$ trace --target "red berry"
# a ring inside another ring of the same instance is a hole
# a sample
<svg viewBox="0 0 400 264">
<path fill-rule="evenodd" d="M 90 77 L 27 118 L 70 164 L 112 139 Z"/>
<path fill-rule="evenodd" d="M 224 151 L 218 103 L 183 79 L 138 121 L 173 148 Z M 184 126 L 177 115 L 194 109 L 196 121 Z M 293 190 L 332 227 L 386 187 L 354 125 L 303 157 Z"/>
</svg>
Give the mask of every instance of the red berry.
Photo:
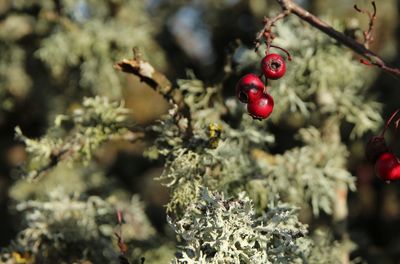
<svg viewBox="0 0 400 264">
<path fill-rule="evenodd" d="M 378 176 L 383 180 L 387 181 L 391 181 L 400 179 L 400 163 L 396 156 L 392 153 L 390 152 L 386 152 L 382 154 L 381 154 L 375 164 L 375 170 Z"/>
<path fill-rule="evenodd" d="M 236 86 L 236 95 L 239 100 L 243 103 L 247 103 L 253 101 L 262 96 L 262 94 L 264 89 L 264 85 L 260 78 L 257 75 L 253 74 L 246 74 L 241 78 Z"/>
<path fill-rule="evenodd" d="M 262 70 L 266 78 L 275 80 L 280 78 L 285 75 L 286 69 L 286 64 L 283 58 L 278 54 L 272 53 L 267 55 L 262 59 L 261 64 Z"/>
<path fill-rule="evenodd" d="M 255 119 L 264 119 L 268 117 L 269 117 L 273 110 L 274 104 L 273 97 L 268 94 L 262 94 L 262 96 L 254 101 L 249 102 L 248 106 L 247 104 L 247 109 L 250 115 Z"/>
</svg>

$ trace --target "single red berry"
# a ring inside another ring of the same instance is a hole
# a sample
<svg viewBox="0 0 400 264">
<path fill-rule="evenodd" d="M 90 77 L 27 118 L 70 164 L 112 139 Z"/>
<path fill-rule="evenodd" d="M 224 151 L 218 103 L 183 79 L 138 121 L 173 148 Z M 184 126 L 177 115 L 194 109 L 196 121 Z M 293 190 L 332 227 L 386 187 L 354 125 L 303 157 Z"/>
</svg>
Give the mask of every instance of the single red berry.
<svg viewBox="0 0 400 264">
<path fill-rule="evenodd" d="M 254 101 L 249 102 L 247 106 L 247 109 L 249 113 L 254 119 L 258 119 L 260 120 L 269 117 L 273 110 L 274 104 L 273 97 L 268 94 L 262 94 L 262 96 Z"/>
<path fill-rule="evenodd" d="M 280 78 L 285 75 L 286 69 L 286 64 L 282 56 L 278 54 L 272 53 L 267 55 L 262 59 L 261 64 L 262 70 L 266 78 L 275 80 Z"/>
<path fill-rule="evenodd" d="M 246 74 L 241 78 L 236 86 L 236 97 L 243 103 L 247 103 L 255 100 L 262 96 L 262 95 L 264 88 L 264 84 L 258 76 L 254 74 Z"/>
<path fill-rule="evenodd" d="M 400 163 L 396 156 L 391 152 L 386 152 L 382 154 L 381 154 L 375 164 L 375 170 L 378 176 L 383 180 L 388 181 L 399 180 L 400 178 Z"/>
</svg>

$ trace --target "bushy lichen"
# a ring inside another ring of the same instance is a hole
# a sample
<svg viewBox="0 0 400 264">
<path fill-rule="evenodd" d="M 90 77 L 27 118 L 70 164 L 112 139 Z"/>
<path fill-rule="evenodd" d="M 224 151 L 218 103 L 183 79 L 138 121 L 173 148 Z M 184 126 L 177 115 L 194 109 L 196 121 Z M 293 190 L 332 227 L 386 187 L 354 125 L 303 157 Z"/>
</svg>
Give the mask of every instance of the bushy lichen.
<svg viewBox="0 0 400 264">
<path fill-rule="evenodd" d="M 307 233 L 307 228 L 297 220 L 296 210 L 288 205 L 280 204 L 271 207 L 267 214 L 260 218 L 256 216 L 251 200 L 244 193 L 240 193 L 237 198 L 227 199 L 219 194 L 212 194 L 206 189 L 202 189 L 199 201 L 189 206 L 182 218 L 177 221 L 169 220 L 178 236 L 182 241 L 182 249 L 171 263 L 301 263 L 308 254 L 310 241 L 304 237 Z"/>
<path fill-rule="evenodd" d="M 92 98 L 85 98 L 82 103 L 82 107 L 76 109 L 69 115 L 58 115 L 55 120 L 54 126 L 49 129 L 46 137 L 36 140 L 25 137 L 19 127 L 16 128 L 16 137 L 25 143 L 27 152 L 29 153 L 31 158 L 27 166 L 30 178 L 34 178 L 56 165 L 59 161 L 65 160 L 87 162 L 91 159 L 93 153 L 100 145 L 106 141 L 123 137 L 128 136 L 129 132 L 128 128 L 130 123 L 128 118 L 129 110 L 123 107 L 123 103 L 117 102 L 111 102 L 105 97 L 96 97 Z"/>
<path fill-rule="evenodd" d="M 65 264 L 84 260 L 90 260 L 95 263 L 117 263 L 117 252 L 113 245 L 114 232 L 117 224 L 116 217 L 117 210 L 123 211 L 125 223 L 122 228 L 128 231 L 123 233 L 127 240 L 138 239 L 147 239 L 155 233 L 145 216 L 141 202 L 134 196 L 130 202 L 118 201 L 111 196 L 105 199 L 98 196 L 86 196 L 81 193 L 65 193 L 61 188 L 57 188 L 48 194 L 46 198 L 41 200 L 28 200 L 19 202 L 14 209 L 21 216 L 23 220 L 19 228 L 21 230 L 11 245 L 2 255 L 6 263 L 14 263 L 16 257 L 11 253 L 16 252 L 30 255 L 33 263 L 46 263 L 55 261 L 59 262 L 61 256 Z"/>
<path fill-rule="evenodd" d="M 294 148 L 287 151 L 281 155 L 276 155 L 273 159 L 269 160 L 265 155 L 256 155 L 260 169 L 265 178 L 257 183 L 264 187 L 258 192 L 264 192 L 270 195 L 280 194 L 293 203 L 299 205 L 307 201 L 311 204 L 314 214 L 317 216 L 322 209 L 325 213 L 332 214 L 332 210 L 336 202 L 336 197 L 335 186 L 339 180 L 347 183 L 350 188 L 354 191 L 354 179 L 351 174 L 345 168 L 347 152 L 345 146 L 326 142 L 319 131 L 316 128 L 312 127 L 307 129 L 300 129 L 299 136 L 304 144 L 302 147 Z"/>
<path fill-rule="evenodd" d="M 144 12 L 144 1 L 85 0 L 39 1 L 18 0 L 12 3 L 13 12 L 25 13 L 25 9 L 35 8 L 35 12 L 24 17 L 14 14 L 7 17 L 9 27 L 0 27 L 0 50 L 8 54 L 0 59 L 0 99 L 4 108 L 13 104 L 8 97 L 24 97 L 29 93 L 32 80 L 23 66 L 28 55 L 38 64 L 47 66 L 50 74 L 43 83 L 50 85 L 39 89 L 64 88 L 53 92 L 62 96 L 48 103 L 53 110 L 45 119 L 54 116 L 54 123 L 40 139 L 25 137 L 20 128 L 16 128 L 17 138 L 25 143 L 28 156 L 25 172 L 32 179 L 48 172 L 48 177 L 35 185 L 18 180 L 11 188 L 9 196 L 16 216 L 22 220 L 17 237 L 1 254 L 2 260 L 12 263 L 23 258 L 27 262 L 44 263 L 48 262 L 69 263 L 74 262 L 117 263 L 119 254 L 114 235 L 117 209 L 124 212 L 123 237 L 128 247 L 127 257 L 135 261 L 145 256 L 146 262 L 173 263 L 338 263 L 349 250 L 325 232 L 308 234 L 307 227 L 298 220 L 299 208 L 313 208 L 309 218 L 318 218 L 321 210 L 328 215 L 333 215 L 338 184 L 353 188 L 353 178 L 346 168 L 347 149 L 341 141 L 339 126 L 349 122 L 353 127 L 353 137 L 375 128 L 380 121 L 380 105 L 365 95 L 366 80 L 361 77 L 363 66 L 353 60 L 352 55 L 327 37 L 291 17 L 278 25 L 276 43 L 288 49 L 294 58 L 288 65 L 288 72 L 281 81 L 269 83 L 276 103 L 272 117 L 266 122 L 255 121 L 246 112 L 245 107 L 232 98 L 224 96 L 224 83 L 209 84 L 196 78 L 190 71 L 186 79 L 176 80 L 177 87 L 165 89 L 150 76 L 139 78 L 172 102 L 169 113 L 140 132 L 154 141 L 146 152 L 147 157 L 164 161 L 164 169 L 158 179 L 170 189 L 170 199 L 166 206 L 170 224 L 178 237 L 180 247 L 174 259 L 172 255 L 174 242 L 170 234 L 159 238 L 147 219 L 143 204 L 115 181 L 105 176 L 104 167 L 92 161 L 97 149 L 104 143 L 114 139 L 131 140 L 133 134 L 128 110 L 122 103 L 111 100 L 120 97 L 123 81 L 112 67 L 114 61 L 128 53 L 132 46 L 138 45 L 155 65 L 145 64 L 153 70 L 164 65 L 163 55 L 154 39 L 156 28 L 152 25 L 153 19 Z M 279 150 L 279 154 L 270 149 L 280 140 L 274 137 L 271 122 L 275 127 L 287 123 L 299 135 L 298 145 Z M 233 56 L 236 67 L 224 80 L 245 69 L 258 68 L 261 55 L 241 46 Z M 27 51 L 20 40 L 30 34 L 40 45 Z M 8 35 L 14 18 L 26 26 Z M 83 95 L 98 96 L 85 98 L 79 107 L 72 105 Z M 181 99 L 169 95 L 179 90 Z M 223 9 L 224 4 L 210 1 Z"/>
</svg>

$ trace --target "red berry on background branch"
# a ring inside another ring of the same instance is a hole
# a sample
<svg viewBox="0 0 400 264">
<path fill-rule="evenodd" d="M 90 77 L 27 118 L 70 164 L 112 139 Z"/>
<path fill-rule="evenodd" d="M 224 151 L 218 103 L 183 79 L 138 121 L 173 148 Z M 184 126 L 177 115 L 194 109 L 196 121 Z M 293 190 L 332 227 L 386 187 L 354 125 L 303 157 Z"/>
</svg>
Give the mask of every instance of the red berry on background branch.
<svg viewBox="0 0 400 264">
<path fill-rule="evenodd" d="M 400 178 L 400 163 L 396 156 L 391 152 L 383 152 L 375 163 L 375 171 L 378 176 L 383 180 L 386 181 L 390 181 L 399 180 Z"/>
<path fill-rule="evenodd" d="M 384 137 L 388 127 L 393 121 L 396 116 L 400 111 L 398 108 L 391 116 L 386 123 L 382 131 L 379 136 L 375 136 L 370 139 L 366 147 L 366 154 L 367 158 L 370 162 L 374 164 L 376 174 L 383 180 L 388 182 L 396 180 L 400 180 L 400 163 L 398 159 L 395 155 L 387 145 Z M 394 122 L 396 130 L 399 127 L 400 117 Z"/>
<path fill-rule="evenodd" d="M 283 57 L 278 54 L 274 53 L 272 53 L 267 55 L 262 59 L 261 64 L 262 70 L 266 78 L 275 80 L 280 78 L 283 77 L 286 72 L 286 63 L 283 58 Z"/>
<path fill-rule="evenodd" d="M 274 101 L 272 97 L 268 94 L 263 94 L 262 97 L 261 97 L 256 100 L 251 102 L 247 105 L 247 109 L 249 113 L 254 119 L 258 119 L 260 120 L 269 117 L 273 110 L 274 105 Z"/>
<path fill-rule="evenodd" d="M 243 103 L 247 103 L 255 100 L 261 97 L 263 93 L 264 88 L 264 84 L 258 76 L 254 74 L 246 74 L 241 78 L 236 86 L 236 98 Z"/>
</svg>

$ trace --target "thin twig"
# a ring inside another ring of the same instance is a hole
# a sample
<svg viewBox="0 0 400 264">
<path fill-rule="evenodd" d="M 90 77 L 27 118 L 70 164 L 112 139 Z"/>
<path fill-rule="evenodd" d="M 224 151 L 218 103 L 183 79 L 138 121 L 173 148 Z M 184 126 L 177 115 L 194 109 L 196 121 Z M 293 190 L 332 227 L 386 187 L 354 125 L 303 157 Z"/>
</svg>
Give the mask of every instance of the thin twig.
<svg viewBox="0 0 400 264">
<path fill-rule="evenodd" d="M 369 48 L 370 43 L 372 43 L 374 39 L 373 38 L 372 32 L 374 28 L 374 22 L 376 19 L 376 15 L 377 11 L 375 2 L 373 0 L 371 3 L 373 8 L 373 12 L 372 13 L 367 10 L 363 10 L 361 9 L 356 5 L 354 5 L 354 9 L 360 13 L 366 14 L 369 18 L 369 25 L 368 30 L 364 31 L 363 30 L 364 42 L 364 46 L 367 48 Z"/>
<path fill-rule="evenodd" d="M 314 27 L 318 29 L 326 34 L 349 48 L 369 61 L 371 65 L 379 67 L 395 76 L 395 77 L 400 78 L 400 69 L 388 66 L 384 61 L 384 60 L 360 43 L 340 32 L 336 30 L 328 24 L 309 12 L 298 5 L 291 0 L 276 0 L 283 10 L 285 12 L 294 14 Z"/>
<path fill-rule="evenodd" d="M 280 50 L 284 52 L 287 56 L 288 61 L 291 61 L 292 59 L 292 58 L 289 52 L 285 49 L 281 47 L 274 45 L 270 44 L 272 45 L 269 46 Z"/>
<path fill-rule="evenodd" d="M 392 113 L 390 117 L 387 121 L 380 135 L 380 137 L 384 137 L 384 135 L 387 129 L 395 117 L 400 111 L 400 109 L 397 109 L 396 111 Z M 398 124 L 398 123 L 400 119 L 399 118 L 396 122 L 395 120 L 395 126 L 397 130 Z"/>
<path fill-rule="evenodd" d="M 45 174 L 58 165 L 61 161 L 66 159 L 71 156 L 73 151 L 67 148 L 64 148 L 60 150 L 53 150 L 49 158 L 49 163 L 41 167 L 36 170 L 32 174 L 28 174 L 28 178 L 32 180 L 36 180 L 41 176 Z"/>
<path fill-rule="evenodd" d="M 257 52 L 258 49 L 261 44 L 261 39 L 264 37 L 266 45 L 266 51 L 268 54 L 272 42 L 275 37 L 275 36 L 272 31 L 272 27 L 275 26 L 275 23 L 289 14 L 289 11 L 285 10 L 283 10 L 283 11 L 273 18 L 264 17 L 263 21 L 264 25 L 263 29 L 257 34 L 255 42 L 255 51 Z"/>
</svg>

